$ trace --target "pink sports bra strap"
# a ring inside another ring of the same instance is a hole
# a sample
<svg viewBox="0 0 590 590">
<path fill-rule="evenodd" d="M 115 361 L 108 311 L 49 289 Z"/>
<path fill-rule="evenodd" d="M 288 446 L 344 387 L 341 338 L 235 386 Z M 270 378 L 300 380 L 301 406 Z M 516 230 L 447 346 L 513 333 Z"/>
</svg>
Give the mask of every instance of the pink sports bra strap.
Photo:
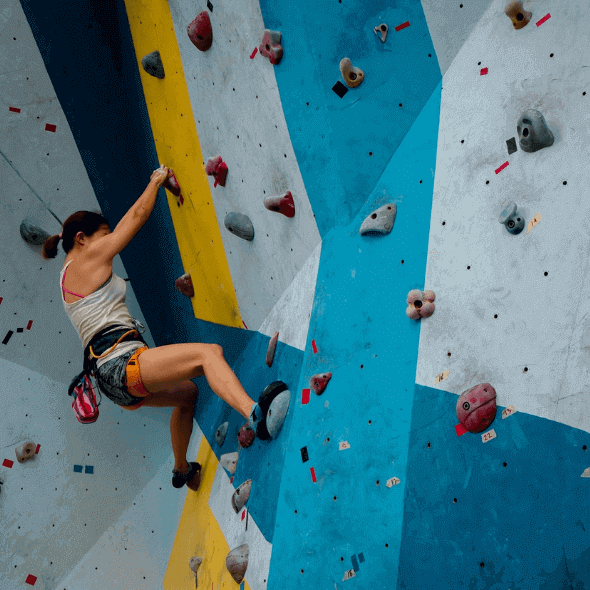
<svg viewBox="0 0 590 590">
<path fill-rule="evenodd" d="M 67 268 L 66 266 L 62 280 L 62 289 L 67 292 L 71 294 L 75 295 L 82 298 L 85 298 L 85 296 L 80 295 L 65 289 L 64 285 L 65 281 L 65 276 L 67 272 Z"/>
</svg>

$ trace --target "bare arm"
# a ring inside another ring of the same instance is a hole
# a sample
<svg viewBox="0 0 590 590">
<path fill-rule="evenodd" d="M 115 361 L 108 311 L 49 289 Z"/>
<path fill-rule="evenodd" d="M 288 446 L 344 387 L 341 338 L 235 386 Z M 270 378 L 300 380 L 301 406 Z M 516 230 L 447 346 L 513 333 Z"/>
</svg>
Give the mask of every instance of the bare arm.
<svg viewBox="0 0 590 590">
<path fill-rule="evenodd" d="M 168 168 L 164 167 L 153 172 L 149 183 L 145 190 L 130 210 L 141 217 L 146 219 L 149 218 L 154 207 L 157 196 L 158 190 L 166 180 L 168 175 Z"/>
</svg>

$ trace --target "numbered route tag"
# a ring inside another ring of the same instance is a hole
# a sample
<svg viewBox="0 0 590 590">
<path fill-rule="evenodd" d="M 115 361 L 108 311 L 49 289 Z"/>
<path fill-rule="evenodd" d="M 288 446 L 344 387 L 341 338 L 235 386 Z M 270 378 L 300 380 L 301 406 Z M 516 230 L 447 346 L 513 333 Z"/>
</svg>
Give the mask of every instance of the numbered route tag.
<svg viewBox="0 0 590 590">
<path fill-rule="evenodd" d="M 502 419 L 505 419 L 511 415 L 517 412 L 517 410 L 511 405 L 503 410 L 502 415 Z"/>
<path fill-rule="evenodd" d="M 349 449 L 351 448 L 350 444 L 346 441 L 339 443 L 339 450 L 344 450 Z"/>
<path fill-rule="evenodd" d="M 435 377 L 435 384 L 437 384 L 447 379 L 450 373 L 450 370 L 447 370 L 439 374 Z"/>
<path fill-rule="evenodd" d="M 482 436 L 482 442 L 485 443 L 497 437 L 497 436 L 494 429 L 491 430 L 485 433 L 482 433 L 481 438 Z"/>
<path fill-rule="evenodd" d="M 354 569 L 353 569 L 346 571 L 342 580 L 343 581 L 349 580 L 350 579 L 356 576 Z"/>
<path fill-rule="evenodd" d="M 396 478 L 398 477 L 393 477 L 387 481 L 386 486 L 390 488 L 400 483 L 400 479 Z"/>
<path fill-rule="evenodd" d="M 540 213 L 538 213 L 533 219 L 528 222 L 527 227 L 527 234 L 541 221 L 542 217 Z"/>
</svg>

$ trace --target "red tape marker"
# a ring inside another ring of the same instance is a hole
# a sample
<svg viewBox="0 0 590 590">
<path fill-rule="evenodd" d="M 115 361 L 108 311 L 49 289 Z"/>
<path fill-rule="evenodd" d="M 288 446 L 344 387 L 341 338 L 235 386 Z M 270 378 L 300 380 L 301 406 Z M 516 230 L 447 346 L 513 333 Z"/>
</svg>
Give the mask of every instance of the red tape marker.
<svg viewBox="0 0 590 590">
<path fill-rule="evenodd" d="M 551 18 L 551 16 L 549 12 L 546 16 L 539 20 L 536 24 L 537 27 L 541 26 L 541 25 Z"/>
<path fill-rule="evenodd" d="M 315 339 L 312 339 L 312 348 L 314 353 L 317 354 L 318 350 L 315 341 Z"/>
<path fill-rule="evenodd" d="M 9 110 L 10 112 L 19 113 L 21 112 L 21 108 L 9 107 Z"/>
<path fill-rule="evenodd" d="M 40 446 L 42 445 L 38 444 L 36 449 L 35 454 L 38 454 L 40 449 Z"/>
<path fill-rule="evenodd" d="M 316 473 L 315 475 L 315 470 L 312 466 L 310 469 L 312 480 L 314 483 L 317 482 Z"/>
<path fill-rule="evenodd" d="M 242 515 L 241 520 L 243 521 L 245 517 L 246 512 L 245 508 L 242 513 Z"/>
<path fill-rule="evenodd" d="M 245 329 L 248 329 L 247 326 L 243 320 L 242 321 L 242 322 L 244 326 Z"/>
<path fill-rule="evenodd" d="M 256 55 L 258 51 L 258 47 L 256 47 L 250 57 L 250 59 L 253 59 Z"/>
<path fill-rule="evenodd" d="M 310 389 L 303 389 L 302 392 L 302 405 L 305 405 L 309 403 L 310 399 Z"/>
<path fill-rule="evenodd" d="M 457 436 L 461 436 L 467 432 L 468 432 L 461 424 L 457 424 L 456 426 L 455 424 L 455 431 L 456 429 Z"/>
<path fill-rule="evenodd" d="M 29 320 L 28 325 L 27 323 L 27 328 L 25 329 L 30 330 L 31 328 L 33 323 L 32 320 Z"/>
<path fill-rule="evenodd" d="M 480 75 L 487 75 L 489 70 L 488 70 L 487 66 L 486 68 L 482 68 L 480 72 Z"/>
<path fill-rule="evenodd" d="M 232 476 L 231 480 L 230 478 L 230 483 L 234 483 L 233 482 L 234 477 Z"/>
<path fill-rule="evenodd" d="M 410 22 L 409 21 L 405 21 L 407 22 L 401 24 L 396 27 L 395 28 L 396 31 L 399 31 L 406 28 L 410 26 Z"/>
<path fill-rule="evenodd" d="M 34 575 L 29 574 L 26 579 L 26 583 L 30 585 L 35 585 L 36 581 L 37 581 L 37 577 L 33 576 Z"/>
<path fill-rule="evenodd" d="M 184 204 L 184 200 L 182 195 L 183 194 L 179 195 L 179 200 L 182 206 Z"/>
<path fill-rule="evenodd" d="M 14 462 L 8 459 L 5 459 L 2 464 L 2 466 L 9 468 L 13 468 L 12 467 L 14 463 Z"/>
<path fill-rule="evenodd" d="M 46 131 L 55 132 L 56 130 L 56 125 L 52 124 L 46 124 L 45 129 Z"/>
<path fill-rule="evenodd" d="M 2 303 L 3 299 L 4 298 L 0 297 L 0 305 Z"/>
<path fill-rule="evenodd" d="M 509 162 L 507 160 L 505 163 L 500 166 L 500 167 L 495 170 L 496 175 L 504 169 L 509 165 Z"/>
</svg>

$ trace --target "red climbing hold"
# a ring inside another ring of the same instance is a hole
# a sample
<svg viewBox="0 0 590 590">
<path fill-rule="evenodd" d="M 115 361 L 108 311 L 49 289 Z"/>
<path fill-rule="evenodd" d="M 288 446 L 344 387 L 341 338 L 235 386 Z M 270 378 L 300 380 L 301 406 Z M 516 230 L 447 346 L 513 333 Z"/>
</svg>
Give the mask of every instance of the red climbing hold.
<svg viewBox="0 0 590 590">
<path fill-rule="evenodd" d="M 206 51 L 212 46 L 212 28 L 210 18 L 207 11 L 203 11 L 188 25 L 187 30 L 188 35 L 192 43 L 201 51 Z"/>
<path fill-rule="evenodd" d="M 271 367 L 273 363 L 278 339 L 279 335 L 279 332 L 275 332 L 269 343 L 266 358 L 266 363 L 268 367 Z"/>
<path fill-rule="evenodd" d="M 250 447 L 253 443 L 256 435 L 253 429 L 246 422 L 238 432 L 238 439 L 241 447 L 246 448 Z"/>
<path fill-rule="evenodd" d="M 189 273 L 185 273 L 175 281 L 175 288 L 184 295 L 190 298 L 194 297 L 194 290 L 191 277 Z"/>
<path fill-rule="evenodd" d="M 168 177 L 163 186 L 172 193 L 176 197 L 180 196 L 181 189 L 173 170 L 169 168 L 169 173 Z"/>
<path fill-rule="evenodd" d="M 295 215 L 295 207 L 291 191 L 287 191 L 283 196 L 277 197 L 267 197 L 264 201 L 264 206 L 271 211 L 280 213 L 289 218 L 293 218 Z"/>
<path fill-rule="evenodd" d="M 484 431 L 491 425 L 495 418 L 497 409 L 496 404 L 496 390 L 488 383 L 481 383 L 462 393 L 458 399 L 456 407 L 457 417 L 466 430 L 473 433 L 478 433 Z"/>
<path fill-rule="evenodd" d="M 206 174 L 215 177 L 216 183 L 224 187 L 225 185 L 228 169 L 227 165 L 223 161 L 221 155 L 209 158 L 206 165 Z"/>
<path fill-rule="evenodd" d="M 317 395 L 321 395 L 325 390 L 329 382 L 332 377 L 332 373 L 325 373 L 323 374 L 317 374 L 312 376 L 309 383 L 311 388 Z"/>
<path fill-rule="evenodd" d="M 281 45 L 281 33 L 278 31 L 273 31 L 266 29 L 265 31 L 259 48 L 261 55 L 268 58 L 271 64 L 276 65 L 281 61 L 283 54 L 283 49 Z"/>
</svg>

